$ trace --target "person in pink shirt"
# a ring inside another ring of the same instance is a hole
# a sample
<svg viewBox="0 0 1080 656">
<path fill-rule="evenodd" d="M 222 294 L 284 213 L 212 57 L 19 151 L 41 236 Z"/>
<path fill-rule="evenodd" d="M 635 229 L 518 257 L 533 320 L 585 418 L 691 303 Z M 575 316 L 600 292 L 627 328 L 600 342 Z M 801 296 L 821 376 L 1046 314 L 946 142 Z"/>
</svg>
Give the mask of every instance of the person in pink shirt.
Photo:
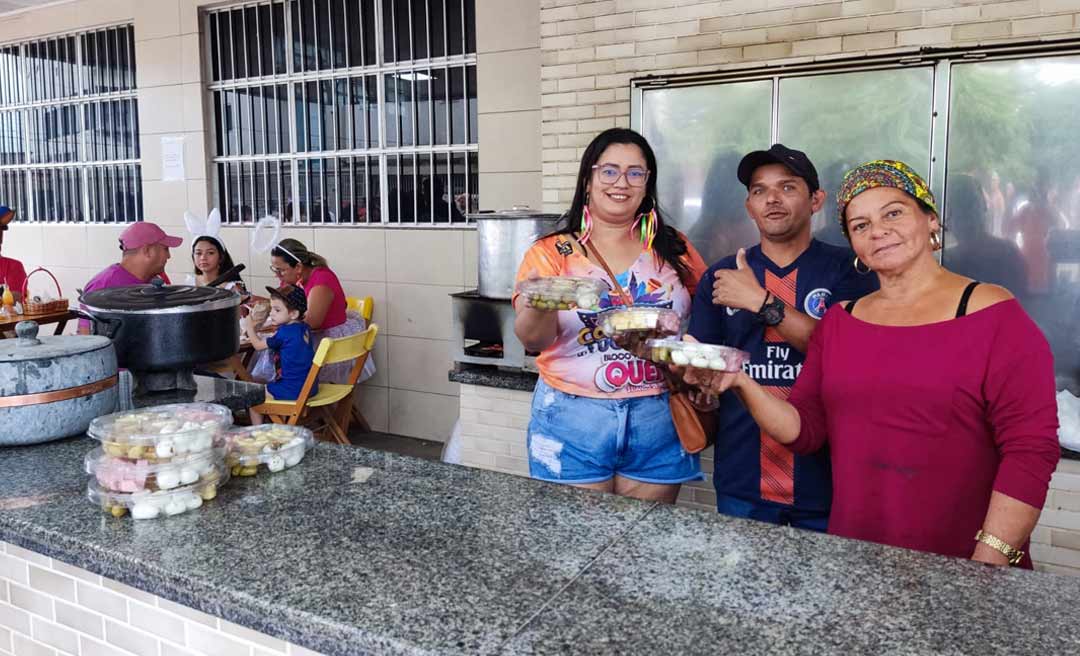
<svg viewBox="0 0 1080 656">
<path fill-rule="evenodd" d="M 22 292 L 27 276 L 23 265 L 19 260 L 0 255 L 0 284 L 11 291 L 16 301 L 21 301 Z M 15 210 L 0 205 L 0 248 L 2 248 L 4 233 L 8 228 L 8 224 L 15 218 Z"/>
<path fill-rule="evenodd" d="M 835 493 L 828 528 L 831 534 L 991 563 L 1032 567 L 1026 552 L 1059 457 L 1053 359 L 1046 338 L 1008 290 L 953 274 L 938 263 L 935 253 L 943 244 L 936 202 L 924 180 L 901 161 L 877 160 L 847 172 L 838 194 L 840 226 L 856 252 L 855 267 L 877 272 L 881 290 L 831 308 L 812 334 L 805 363 L 787 402 L 773 396 L 742 372 L 705 379 L 683 371 L 686 381 L 720 394 L 731 388 L 740 397 L 763 430 L 801 455 L 829 446 Z"/>
<path fill-rule="evenodd" d="M 279 281 L 279 286 L 296 285 L 303 289 L 307 297 L 307 310 L 303 319 L 311 329 L 314 339 L 313 346 L 317 351 L 320 341 L 325 337 L 337 338 L 356 334 L 366 329 L 366 321 L 358 313 L 347 310 L 347 297 L 337 276 L 330 268 L 326 259 L 316 253 L 309 251 L 303 243 L 295 239 L 282 239 L 271 252 L 271 270 Z M 319 381 L 329 383 L 346 384 L 352 365 L 349 361 L 326 366 L 320 370 Z M 252 372 L 253 377 L 260 379 L 266 377 L 269 372 L 264 358 L 259 358 Z M 368 358 L 358 382 L 366 380 L 375 374 L 374 358 Z"/>
<path fill-rule="evenodd" d="M 171 236 L 156 224 L 149 222 L 137 222 L 132 224 L 122 232 L 119 238 L 122 257 L 120 262 L 110 265 L 93 277 L 83 289 L 83 294 L 101 289 L 146 284 L 155 277 L 164 275 L 165 266 L 170 258 L 170 248 L 177 248 L 183 241 L 181 237 Z M 90 321 L 80 320 L 79 333 L 88 333 L 90 329 Z"/>
</svg>

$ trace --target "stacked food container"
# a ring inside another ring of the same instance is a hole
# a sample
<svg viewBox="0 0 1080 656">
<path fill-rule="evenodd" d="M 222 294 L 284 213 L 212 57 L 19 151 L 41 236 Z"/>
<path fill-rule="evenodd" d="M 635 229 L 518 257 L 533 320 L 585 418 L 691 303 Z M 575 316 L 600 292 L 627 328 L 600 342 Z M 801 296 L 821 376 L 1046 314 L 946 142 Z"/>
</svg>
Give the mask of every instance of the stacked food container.
<svg viewBox="0 0 1080 656">
<path fill-rule="evenodd" d="M 224 406 L 205 403 L 186 403 L 160 406 L 116 413 L 92 420 L 87 433 L 102 444 L 85 456 L 85 470 L 93 477 L 87 484 L 88 499 L 116 518 L 130 514 L 134 519 L 152 519 L 177 515 L 193 510 L 217 496 L 218 489 L 233 476 L 253 476 L 262 471 L 279 472 L 297 465 L 314 444 L 314 435 L 306 427 L 270 425 L 231 429 L 232 412 Z"/>
<path fill-rule="evenodd" d="M 256 475 L 261 467 L 270 472 L 279 472 L 297 465 L 314 444 L 314 437 L 311 431 L 304 427 L 288 425 L 262 425 L 235 429 L 228 435 L 228 450 L 226 461 L 233 476 L 243 477 Z"/>
<path fill-rule="evenodd" d="M 90 452 L 85 459 L 86 471 L 93 476 L 87 487 L 88 499 L 117 518 L 130 513 L 134 519 L 150 519 L 180 514 L 197 508 L 216 497 L 218 488 L 229 480 L 230 471 L 225 464 L 227 432 L 232 423 L 232 412 L 224 406 L 204 403 L 190 403 L 160 406 L 117 413 L 97 418 L 89 425 L 88 435 L 103 445 Z"/>
</svg>

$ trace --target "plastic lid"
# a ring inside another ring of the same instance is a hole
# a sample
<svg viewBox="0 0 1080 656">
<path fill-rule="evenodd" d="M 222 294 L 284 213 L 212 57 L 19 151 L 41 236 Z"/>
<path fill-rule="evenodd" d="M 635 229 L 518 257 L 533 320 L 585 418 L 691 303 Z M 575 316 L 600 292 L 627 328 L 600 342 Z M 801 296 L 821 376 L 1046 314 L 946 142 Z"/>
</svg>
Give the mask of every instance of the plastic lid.
<svg viewBox="0 0 1080 656">
<path fill-rule="evenodd" d="M 599 324 L 605 333 L 610 336 L 620 332 L 633 331 L 654 331 L 664 335 L 673 335 L 678 333 L 681 326 L 681 319 L 678 313 L 672 309 L 642 306 L 617 308 L 605 311 L 600 317 Z"/>
<path fill-rule="evenodd" d="M 122 516 L 130 512 L 135 519 L 150 519 L 181 514 L 199 507 L 205 502 L 215 498 L 219 487 L 229 481 L 229 470 L 218 462 L 211 471 L 192 484 L 162 491 L 141 491 L 130 493 L 107 490 L 94 479 L 89 480 L 87 486 L 87 499 L 115 516 Z"/>
<path fill-rule="evenodd" d="M 651 339 L 645 344 L 650 351 L 649 356 L 653 361 L 716 371 L 733 372 L 740 370 L 750 359 L 749 353 L 732 347 L 684 341 L 675 339 Z"/>
<path fill-rule="evenodd" d="M 606 282 L 594 278 L 565 276 L 567 277 L 550 277 L 525 280 L 518 283 L 516 288 L 519 293 L 529 297 L 530 302 L 544 301 L 557 304 L 562 303 L 567 305 L 567 309 L 574 307 L 583 307 L 589 309 L 598 308 L 601 295 L 610 290 Z"/>
<path fill-rule="evenodd" d="M 276 425 L 263 425 L 233 429 L 227 436 L 227 449 L 226 462 L 244 467 L 256 467 L 265 463 L 272 472 L 295 466 L 315 444 L 314 434 L 308 429 L 300 426 Z"/>
<path fill-rule="evenodd" d="M 96 418 L 90 424 L 87 433 L 91 438 L 104 442 L 143 445 L 159 445 L 168 441 L 174 448 L 161 451 L 158 456 L 162 458 L 210 448 L 211 444 L 198 448 L 208 440 L 213 443 L 232 422 L 232 412 L 225 406 L 206 403 L 168 404 L 166 405 L 120 412 Z"/>
</svg>

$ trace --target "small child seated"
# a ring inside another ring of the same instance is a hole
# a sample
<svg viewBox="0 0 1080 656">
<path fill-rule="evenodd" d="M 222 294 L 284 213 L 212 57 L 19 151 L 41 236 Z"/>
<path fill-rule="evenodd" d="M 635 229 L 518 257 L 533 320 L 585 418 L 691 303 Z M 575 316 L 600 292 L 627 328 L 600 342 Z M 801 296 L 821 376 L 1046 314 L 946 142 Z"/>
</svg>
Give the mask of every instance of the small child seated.
<svg viewBox="0 0 1080 656">
<path fill-rule="evenodd" d="M 252 346 L 257 350 L 271 349 L 275 372 L 275 378 L 267 384 L 268 400 L 294 400 L 299 397 L 312 365 L 314 354 L 310 329 L 303 319 L 307 308 L 305 292 L 299 287 L 288 285 L 278 289 L 266 287 L 271 297 L 269 317 L 270 324 L 278 327 L 275 334 L 265 339 L 261 338 L 254 323 L 247 319 L 244 323 L 244 331 Z M 263 416 L 254 410 L 250 410 L 252 424 L 262 424 Z M 317 382 L 309 393 L 314 396 L 318 390 Z"/>
</svg>

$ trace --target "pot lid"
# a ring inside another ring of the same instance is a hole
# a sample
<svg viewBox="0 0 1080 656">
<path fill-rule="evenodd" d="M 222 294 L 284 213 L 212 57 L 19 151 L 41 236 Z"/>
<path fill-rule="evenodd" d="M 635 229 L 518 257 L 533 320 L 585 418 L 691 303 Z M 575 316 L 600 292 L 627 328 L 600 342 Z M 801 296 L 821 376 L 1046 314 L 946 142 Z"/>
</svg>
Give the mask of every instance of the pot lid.
<svg viewBox="0 0 1080 656">
<path fill-rule="evenodd" d="M 17 339 L 0 339 L 0 362 L 18 362 L 36 360 L 48 360 L 85 353 L 105 348 L 111 348 L 111 340 L 103 336 L 83 335 L 38 336 L 39 325 L 32 321 L 22 321 L 16 325 Z"/>
<path fill-rule="evenodd" d="M 527 206 L 515 206 L 511 208 L 497 211 L 483 211 L 469 214 L 467 218 L 471 220 L 520 220 L 524 219 L 556 221 L 561 218 L 561 214 L 543 212 L 531 209 Z"/>
<path fill-rule="evenodd" d="M 79 301 L 91 311 L 131 313 L 173 313 L 207 311 L 241 305 L 241 298 L 235 292 L 215 287 L 201 287 L 185 285 L 166 285 L 159 279 L 155 279 L 153 284 L 149 284 L 101 289 L 83 294 Z"/>
</svg>

